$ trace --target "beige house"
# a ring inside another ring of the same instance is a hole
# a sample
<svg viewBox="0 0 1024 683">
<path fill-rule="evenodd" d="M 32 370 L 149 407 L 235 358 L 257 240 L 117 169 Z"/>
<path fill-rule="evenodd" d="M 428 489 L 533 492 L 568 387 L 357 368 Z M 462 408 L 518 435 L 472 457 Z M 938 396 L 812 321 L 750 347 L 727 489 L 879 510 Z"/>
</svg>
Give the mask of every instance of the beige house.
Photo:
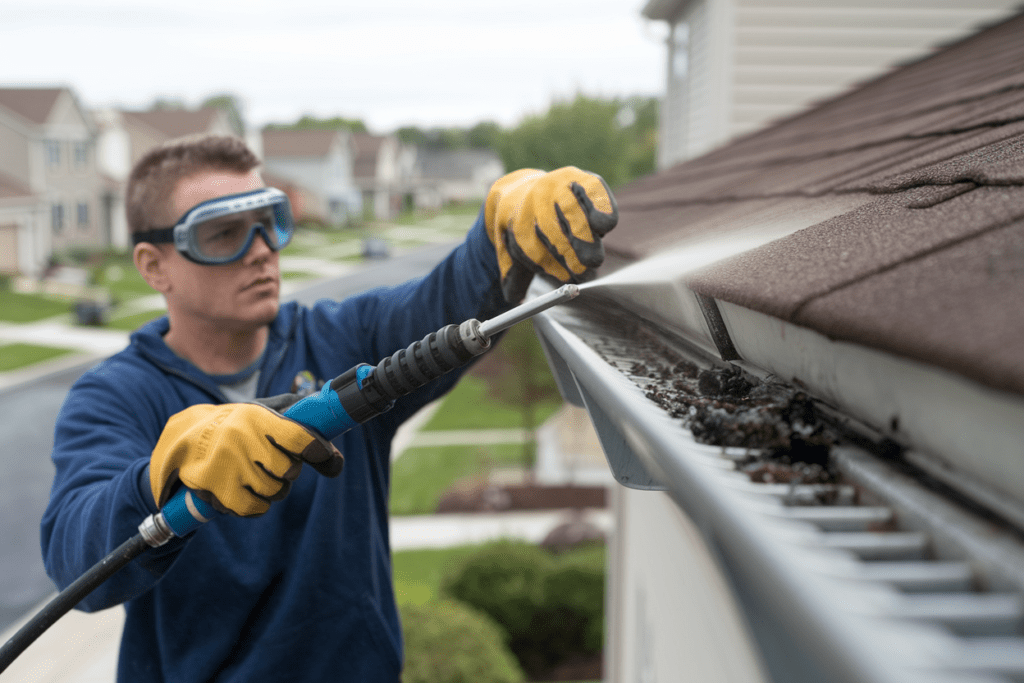
<svg viewBox="0 0 1024 683">
<path fill-rule="evenodd" d="M 343 130 L 267 130 L 262 131 L 261 142 L 265 171 L 282 182 L 291 183 L 308 191 L 301 214 L 296 210 L 297 215 L 339 225 L 361 214 L 361 194 L 353 179 L 354 164 L 357 150 L 350 132 Z"/>
<path fill-rule="evenodd" d="M 203 108 L 195 110 L 179 109 L 144 111 L 124 111 L 109 109 L 93 112 L 98 127 L 97 162 L 105 181 L 103 194 L 104 220 L 114 246 L 126 248 L 129 244 L 124 201 L 124 185 L 132 167 L 145 153 L 168 140 L 192 134 L 234 134 L 227 115 L 218 108 Z"/>
<path fill-rule="evenodd" d="M 666 62 L 667 79 L 661 118 L 659 166 L 663 168 L 699 155 L 738 136 L 761 128 L 766 124 L 801 111 L 897 65 L 926 56 L 936 47 L 968 35 L 981 25 L 1005 18 L 1020 4 L 1018 0 L 978 0 L 967 3 L 944 0 L 915 0 L 897 3 L 881 0 L 649 0 L 642 11 L 644 17 L 668 23 Z"/>
<path fill-rule="evenodd" d="M 362 211 L 364 216 L 385 220 L 394 216 L 404 208 L 405 198 L 411 191 L 410 183 L 415 157 L 415 149 L 402 145 L 394 135 L 378 136 L 357 132 L 353 137 L 356 153 L 353 172 L 354 180 L 362 195 Z"/>
<path fill-rule="evenodd" d="M 415 183 L 415 204 L 417 208 L 435 209 L 450 203 L 465 203 L 482 201 L 491 185 L 506 172 L 499 156 L 492 150 L 475 149 L 453 150 L 435 150 L 420 148 L 416 157 L 413 176 Z"/>
<path fill-rule="evenodd" d="M 0 269 L 38 277 L 44 271 L 53 253 L 78 247 L 96 248 L 109 244 L 110 236 L 102 219 L 101 178 L 97 170 L 95 153 L 96 131 L 91 118 L 69 88 L 0 88 L 0 241 L 4 254 Z"/>
</svg>

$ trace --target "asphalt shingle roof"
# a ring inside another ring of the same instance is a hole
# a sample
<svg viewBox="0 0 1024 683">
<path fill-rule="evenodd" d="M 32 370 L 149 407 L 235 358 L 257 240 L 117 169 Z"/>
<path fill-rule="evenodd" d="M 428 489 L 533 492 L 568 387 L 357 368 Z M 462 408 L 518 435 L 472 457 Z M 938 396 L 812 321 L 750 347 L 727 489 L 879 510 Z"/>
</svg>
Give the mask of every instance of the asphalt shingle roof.
<svg viewBox="0 0 1024 683">
<path fill-rule="evenodd" d="M 1003 390 L 1024 394 L 1024 145 L 1024 15 L 1020 15 L 822 105 L 698 158 L 641 180 L 619 191 L 620 227 L 605 238 L 610 253 L 634 260 L 695 236 L 770 227 L 781 221 L 803 221 L 798 231 L 686 276 L 687 285 L 697 292 L 766 313 L 839 339 L 877 348 L 942 367 Z"/>
<path fill-rule="evenodd" d="M 59 88 L 0 88 L 0 104 L 35 124 L 45 123 L 63 89 Z"/>
<path fill-rule="evenodd" d="M 192 134 L 203 133 L 209 130 L 211 122 L 218 112 L 213 108 L 202 108 L 196 110 L 174 109 L 131 112 L 124 112 L 124 115 L 133 118 L 171 138 L 176 138 Z"/>
<path fill-rule="evenodd" d="M 262 134 L 264 157 L 291 156 L 302 156 L 323 157 L 328 155 L 332 145 L 339 134 L 337 130 L 264 130 Z"/>
</svg>

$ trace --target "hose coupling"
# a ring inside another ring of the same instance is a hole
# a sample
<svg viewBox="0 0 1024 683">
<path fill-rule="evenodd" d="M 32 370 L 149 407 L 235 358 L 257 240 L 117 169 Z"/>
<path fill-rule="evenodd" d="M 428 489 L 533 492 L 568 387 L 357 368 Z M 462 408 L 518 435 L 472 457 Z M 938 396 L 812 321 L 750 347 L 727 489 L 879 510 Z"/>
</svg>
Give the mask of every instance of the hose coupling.
<svg viewBox="0 0 1024 683">
<path fill-rule="evenodd" d="M 148 545 L 155 548 L 164 545 L 176 535 L 167 523 L 162 513 L 158 512 L 147 517 L 139 526 L 139 532 Z"/>
</svg>

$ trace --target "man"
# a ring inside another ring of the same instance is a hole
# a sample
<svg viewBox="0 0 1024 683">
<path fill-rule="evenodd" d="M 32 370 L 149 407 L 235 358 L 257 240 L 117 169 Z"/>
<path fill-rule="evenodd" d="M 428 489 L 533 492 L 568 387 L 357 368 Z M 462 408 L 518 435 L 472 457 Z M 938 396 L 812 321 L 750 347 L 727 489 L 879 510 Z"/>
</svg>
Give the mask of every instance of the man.
<svg viewBox="0 0 1024 683">
<path fill-rule="evenodd" d="M 288 393 L 299 375 L 326 381 L 361 362 L 375 362 L 446 324 L 491 317 L 522 299 L 534 271 L 566 281 L 587 278 L 604 257 L 599 238 L 616 223 L 615 203 L 602 179 L 571 167 L 553 172 L 517 171 L 497 181 L 466 241 L 423 279 L 335 302 L 323 300 L 311 308 L 279 303 L 278 251 L 292 237 L 292 218 L 282 193 L 263 187 L 256 158 L 238 139 L 208 137 L 172 142 L 140 159 L 129 178 L 127 203 L 136 268 L 166 298 L 168 314 L 133 333 L 130 346 L 84 375 L 72 388 L 58 418 L 53 456 L 57 474 L 42 525 L 43 558 L 49 574 L 63 588 L 137 530 L 183 483 L 225 513 L 189 536 L 145 553 L 88 597 L 80 607 L 92 611 L 127 602 L 118 681 L 397 681 L 402 663 L 401 634 L 392 590 L 387 518 L 390 444 L 398 424 L 453 385 L 455 372 L 398 401 L 392 410 L 330 442 L 252 399 Z"/>
</svg>

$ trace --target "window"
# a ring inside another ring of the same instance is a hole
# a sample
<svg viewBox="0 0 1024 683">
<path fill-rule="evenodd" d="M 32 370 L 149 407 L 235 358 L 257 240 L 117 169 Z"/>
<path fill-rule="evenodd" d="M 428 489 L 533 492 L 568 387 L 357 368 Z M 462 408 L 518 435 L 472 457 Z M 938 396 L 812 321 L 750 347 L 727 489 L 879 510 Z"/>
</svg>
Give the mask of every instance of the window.
<svg viewBox="0 0 1024 683">
<path fill-rule="evenodd" d="M 77 204 L 76 211 L 77 223 L 79 230 L 86 230 L 89 226 L 89 204 L 86 202 L 81 202 Z"/>
<path fill-rule="evenodd" d="M 51 220 L 53 233 L 58 235 L 62 233 L 64 228 L 64 205 L 57 203 L 51 204 Z"/>
<path fill-rule="evenodd" d="M 89 159 L 89 151 L 87 142 L 82 141 L 74 143 L 74 164 L 76 169 L 83 170 L 87 167 Z"/>
<path fill-rule="evenodd" d="M 46 146 L 46 153 L 49 167 L 52 169 L 59 168 L 61 161 L 61 143 L 56 140 L 47 140 L 45 144 Z"/>
</svg>

